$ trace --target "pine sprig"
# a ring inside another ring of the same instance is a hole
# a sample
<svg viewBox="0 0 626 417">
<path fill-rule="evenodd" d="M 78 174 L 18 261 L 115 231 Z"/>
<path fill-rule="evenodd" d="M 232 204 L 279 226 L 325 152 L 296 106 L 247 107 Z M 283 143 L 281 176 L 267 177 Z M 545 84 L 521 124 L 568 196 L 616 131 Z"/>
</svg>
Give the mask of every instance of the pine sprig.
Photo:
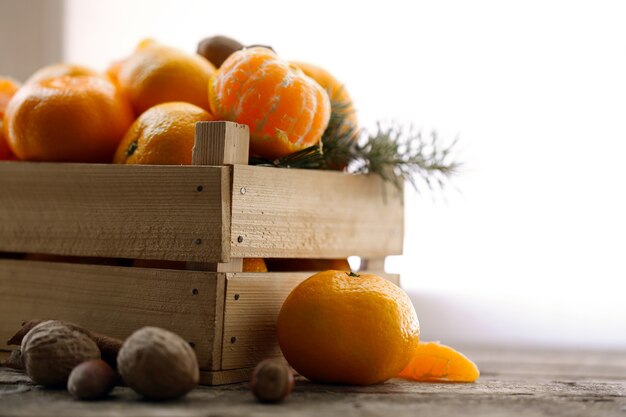
<svg viewBox="0 0 626 417">
<path fill-rule="evenodd" d="M 457 173 L 461 163 L 451 160 L 451 153 L 457 143 L 457 139 L 448 146 L 443 146 L 436 132 L 432 132 L 427 140 L 421 133 L 395 125 L 384 127 L 379 124 L 376 133 L 368 136 L 364 143 L 356 147 L 355 154 L 356 158 L 352 165 L 352 172 L 359 173 L 370 173 L 377 174 L 400 190 L 404 181 L 408 181 L 415 189 L 419 190 L 419 180 L 423 181 L 431 189 L 436 185 L 443 189 L 448 178 Z"/>
<path fill-rule="evenodd" d="M 276 160 L 267 160 L 255 158 L 250 158 L 250 164 L 286 168 L 341 170 L 358 174 L 375 174 L 392 184 L 398 189 L 402 189 L 403 182 L 408 181 L 418 192 L 420 181 L 432 189 L 436 186 L 443 188 L 450 177 L 458 172 L 461 164 L 452 159 L 452 153 L 456 145 L 457 140 L 446 146 L 442 144 L 437 134 L 433 131 L 427 139 L 420 133 L 393 123 L 388 126 L 379 125 L 373 134 L 358 130 L 350 121 L 349 114 L 352 109 L 340 103 L 333 102 L 329 124 L 320 143 Z"/>
</svg>

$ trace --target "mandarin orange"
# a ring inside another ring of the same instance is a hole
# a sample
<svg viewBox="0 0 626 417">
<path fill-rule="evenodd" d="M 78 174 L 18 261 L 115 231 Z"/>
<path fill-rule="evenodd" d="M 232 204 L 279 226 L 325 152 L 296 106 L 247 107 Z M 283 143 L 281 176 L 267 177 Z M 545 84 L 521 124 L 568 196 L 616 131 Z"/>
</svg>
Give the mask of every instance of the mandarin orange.
<svg viewBox="0 0 626 417">
<path fill-rule="evenodd" d="M 131 107 L 120 95 L 114 85 L 102 77 L 92 76 L 64 76 L 24 85 L 12 98 L 6 109 L 4 131 L 10 147 L 19 159 L 37 161 L 74 162 L 109 162 L 116 148 L 133 119 Z"/>
<path fill-rule="evenodd" d="M 104 75 L 90 68 L 81 65 L 65 63 L 59 63 L 43 67 L 34 73 L 26 80 L 25 84 L 29 84 L 60 77 L 67 76 L 102 76 Z"/>
<path fill-rule="evenodd" d="M 189 103 L 181 102 L 173 102 L 156 105 L 144 112 L 133 124 L 119 144 L 113 160 L 114 163 L 133 164 L 186 165 L 192 164 L 192 152 L 195 140 L 195 126 L 197 122 L 214 120 L 213 116 L 201 108 Z"/>
<path fill-rule="evenodd" d="M 272 50 L 262 47 L 252 47 L 237 51 L 230 55 L 211 78 L 209 85 L 209 99 L 212 112 L 221 119 L 233 121 L 248 125 L 250 129 L 250 151 L 252 155 L 272 159 L 284 156 L 318 143 L 329 122 L 330 114 L 330 101 L 326 92 L 319 84 L 305 74 L 298 68 L 279 58 Z"/>
<path fill-rule="evenodd" d="M 334 259 L 318 259 L 296 258 L 271 258 L 266 260 L 267 267 L 271 272 L 302 271 L 313 271 L 338 270 L 350 272 L 352 270 L 346 258 Z"/>
<path fill-rule="evenodd" d="M 379 383 L 398 375 L 414 355 L 419 339 L 419 323 L 415 311 L 407 294 L 391 282 L 373 274 L 359 274 L 329 270 L 314 275 L 301 283 L 289 294 L 280 311 L 277 323 L 277 335 L 282 352 L 291 366 L 302 375 L 316 382 L 362 385 Z"/>
<path fill-rule="evenodd" d="M 189 54 L 174 48 L 160 44 L 152 40 L 144 40 L 128 58 L 112 64 L 107 73 L 120 88 L 130 101 L 138 116 L 152 106 L 167 102 L 179 101 L 191 103 L 205 110 L 209 109 L 207 94 L 207 89 L 209 78 L 215 72 L 215 67 L 205 58 L 196 54 Z"/>
<path fill-rule="evenodd" d="M 264 259 L 262 258 L 243 258 L 243 272 L 268 272 L 268 268 Z"/>
<path fill-rule="evenodd" d="M 133 267 L 148 268 L 171 269 L 176 269 L 178 270 L 187 269 L 187 263 L 182 261 L 147 260 L 138 259 L 133 261 L 132 265 Z M 242 272 L 267 272 L 267 268 L 263 259 L 261 258 L 244 258 Z"/>
<path fill-rule="evenodd" d="M 302 70 L 305 74 L 313 79 L 322 87 L 327 91 L 333 108 L 336 112 L 344 115 L 348 126 L 345 128 L 358 128 L 358 121 L 351 97 L 343 84 L 328 71 L 316 65 L 298 61 L 292 61 L 291 64 L 296 66 Z"/>
<path fill-rule="evenodd" d="M 9 101 L 17 91 L 20 86 L 19 82 L 9 77 L 0 77 L 0 160 L 5 160 L 16 159 L 10 149 L 3 132 L 3 124 L 4 113 Z"/>
</svg>

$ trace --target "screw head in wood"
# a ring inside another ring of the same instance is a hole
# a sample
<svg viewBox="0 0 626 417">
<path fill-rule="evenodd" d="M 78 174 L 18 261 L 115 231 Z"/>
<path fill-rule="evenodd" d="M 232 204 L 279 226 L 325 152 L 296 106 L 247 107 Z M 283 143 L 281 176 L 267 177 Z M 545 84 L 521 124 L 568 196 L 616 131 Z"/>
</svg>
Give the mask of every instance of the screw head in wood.
<svg viewBox="0 0 626 417">
<path fill-rule="evenodd" d="M 235 300 L 239 300 L 240 296 L 239 294 L 234 294 L 234 298 Z"/>
<path fill-rule="evenodd" d="M 244 239 L 243 236 L 238 236 L 237 241 L 238 243 L 242 243 Z"/>
<path fill-rule="evenodd" d="M 198 245 L 200 245 L 202 242 L 203 241 L 199 238 L 195 240 L 195 244 Z"/>
<path fill-rule="evenodd" d="M 198 295 L 199 292 L 197 288 L 193 288 L 192 290 L 192 294 L 194 295 Z"/>
<path fill-rule="evenodd" d="M 233 344 L 236 343 L 237 339 L 235 336 L 233 336 L 230 338 L 230 342 Z"/>
<path fill-rule="evenodd" d="M 203 187 L 204 186 L 201 185 L 197 186 L 196 190 L 199 192 L 202 192 L 203 191 Z"/>
<path fill-rule="evenodd" d="M 247 191 L 245 187 L 241 187 L 240 189 L 240 193 L 243 195 L 244 193 L 245 195 Z"/>
</svg>

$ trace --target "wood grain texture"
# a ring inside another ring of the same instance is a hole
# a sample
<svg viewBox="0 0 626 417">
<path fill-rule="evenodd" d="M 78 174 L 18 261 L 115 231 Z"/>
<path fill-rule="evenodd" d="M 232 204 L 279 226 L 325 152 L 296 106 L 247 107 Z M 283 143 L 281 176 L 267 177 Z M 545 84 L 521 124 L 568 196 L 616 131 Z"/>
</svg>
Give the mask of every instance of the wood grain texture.
<svg viewBox="0 0 626 417">
<path fill-rule="evenodd" d="M 196 123 L 195 140 L 192 157 L 193 165 L 217 165 L 215 166 L 238 164 L 247 164 L 249 152 L 249 129 L 247 125 L 224 121 L 218 121 L 214 122 L 200 122 Z"/>
<path fill-rule="evenodd" d="M 237 416 L 292 416 L 296 417 L 339 416 L 449 417 L 454 416 L 525 417 L 561 416 L 566 417 L 623 417 L 626 409 L 626 380 L 623 365 L 626 361 L 625 352 L 583 352 L 560 350 L 561 359 L 554 362 L 557 352 L 544 355 L 542 349 L 522 350 L 502 347 L 498 349 L 489 348 L 484 352 L 488 357 L 488 362 L 477 362 L 483 372 L 478 382 L 469 384 L 455 384 L 417 383 L 395 379 L 382 384 L 364 387 L 315 384 L 298 376 L 293 393 L 280 405 L 260 404 L 254 400 L 247 383 L 214 387 L 198 387 L 180 401 L 154 403 L 143 400 L 129 388 L 117 386 L 108 400 L 89 402 L 77 401 L 64 390 L 45 390 L 32 384 L 23 373 L 0 367 L 0 407 L 2 416 L 11 417 L 37 416 L 92 417 L 171 416 L 176 417 Z M 622 364 L 613 374 L 611 379 L 597 377 L 607 366 L 596 369 L 596 364 L 605 364 L 607 360 Z M 470 357 L 480 359 L 483 350 L 456 346 Z M 543 372 L 538 376 L 527 370 L 540 368 Z M 501 364 L 496 374 L 491 366 L 491 362 Z M 233 370 L 232 374 L 241 372 L 240 379 L 245 379 L 244 370 Z"/>
<path fill-rule="evenodd" d="M 58 319 L 74 322 L 91 330 L 117 338 L 124 339 L 136 329 L 148 325 L 161 327 L 171 330 L 194 344 L 201 368 L 216 369 L 219 365 L 219 356 L 215 352 L 221 345 L 221 339 L 215 337 L 222 322 L 221 314 L 223 305 L 224 275 L 217 273 L 69 264 L 27 261 L 0 260 L 0 349 L 7 349 L 5 342 L 18 329 L 23 321 L 37 318 L 44 319 Z"/>
<path fill-rule="evenodd" d="M 375 176 L 349 175 L 338 172 L 271 168 L 251 166 L 233 166 L 232 226 L 231 235 L 231 256 L 237 257 L 296 258 L 300 257 L 319 258 L 340 258 L 355 255 L 365 257 L 379 257 L 401 254 L 403 241 L 403 206 L 399 194 Z"/>
<path fill-rule="evenodd" d="M 238 383 L 248 381 L 254 368 L 245 368 L 241 369 L 237 369 L 218 371 L 200 371 L 200 385 L 209 385 L 213 386 L 218 385 L 222 385 Z"/>
<path fill-rule="evenodd" d="M 276 338 L 276 322 L 281 306 L 293 288 L 314 273 L 312 272 L 291 272 L 289 273 L 245 273 L 227 274 L 224 320 L 222 364 L 222 369 L 235 369 L 255 366 L 260 360 L 271 357 L 282 357 Z M 398 282 L 399 276 L 385 273 L 385 277 L 393 282 Z"/>
<path fill-rule="evenodd" d="M 0 251 L 42 253 L 64 255 L 213 262 L 229 260 L 230 176 L 228 167 L 144 166 L 0 162 Z"/>
</svg>

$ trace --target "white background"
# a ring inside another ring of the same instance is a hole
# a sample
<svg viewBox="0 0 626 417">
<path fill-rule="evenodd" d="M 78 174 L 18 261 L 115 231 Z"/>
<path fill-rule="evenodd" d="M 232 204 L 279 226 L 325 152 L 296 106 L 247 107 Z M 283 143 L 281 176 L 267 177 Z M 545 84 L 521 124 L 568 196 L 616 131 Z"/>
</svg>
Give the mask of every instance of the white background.
<svg viewBox="0 0 626 417">
<path fill-rule="evenodd" d="M 537 344 L 550 346 L 626 348 L 625 184 L 626 134 L 626 3 L 599 1 L 438 1 L 316 2 L 270 1 L 96 1 L 68 0 L 66 5 L 64 58 L 103 69 L 113 60 L 128 55 L 141 38 L 150 37 L 192 52 L 200 38 L 217 34 L 229 35 L 247 44 L 270 44 L 285 58 L 309 61 L 324 67 L 344 81 L 354 100 L 363 124 L 372 128 L 376 120 L 394 120 L 451 138 L 460 135 L 459 157 L 465 164 L 462 172 L 444 193 L 407 193 L 405 256 L 388 261 L 388 269 L 402 272 L 404 287 L 410 292 L 422 324 L 423 338 L 451 343 Z"/>
</svg>

